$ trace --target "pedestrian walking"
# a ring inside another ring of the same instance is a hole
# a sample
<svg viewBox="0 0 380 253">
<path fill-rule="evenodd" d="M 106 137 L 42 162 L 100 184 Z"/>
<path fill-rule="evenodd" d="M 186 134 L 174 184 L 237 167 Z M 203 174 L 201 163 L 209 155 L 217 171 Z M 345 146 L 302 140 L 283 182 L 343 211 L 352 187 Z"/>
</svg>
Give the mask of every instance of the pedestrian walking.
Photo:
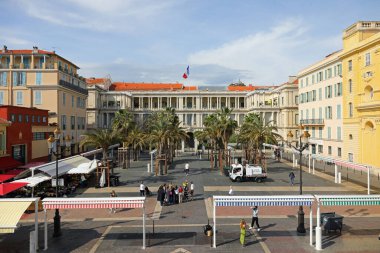
<svg viewBox="0 0 380 253">
<path fill-rule="evenodd" d="M 232 186 L 230 186 L 229 193 L 230 196 L 234 194 L 234 192 Z"/>
<path fill-rule="evenodd" d="M 165 194 L 164 188 L 161 184 L 160 186 L 157 193 L 157 201 L 160 201 L 160 205 L 163 206 L 164 202 Z"/>
<path fill-rule="evenodd" d="M 246 228 L 246 223 L 244 219 L 241 219 L 240 226 L 240 242 L 243 248 L 244 246 L 245 248 L 245 244 Z"/>
<path fill-rule="evenodd" d="M 294 174 L 292 170 L 289 174 L 290 181 L 292 186 L 294 185 L 295 174 Z"/>
<path fill-rule="evenodd" d="M 190 184 L 190 194 L 191 200 L 193 200 L 194 192 L 194 185 L 192 181 Z"/>
<path fill-rule="evenodd" d="M 140 196 L 145 196 L 145 187 L 143 183 L 143 181 L 141 181 L 140 188 Z"/>
<path fill-rule="evenodd" d="M 185 173 L 187 177 L 189 173 L 189 165 L 187 162 L 185 165 Z"/>
<path fill-rule="evenodd" d="M 113 189 L 110 194 L 111 199 L 113 197 L 117 197 L 117 195 L 115 191 Z M 109 208 L 109 213 L 115 213 L 116 211 L 116 209 L 114 208 Z"/>
<path fill-rule="evenodd" d="M 260 231 L 261 229 L 259 224 L 258 211 L 259 213 L 258 208 L 258 206 L 254 206 L 256 207 L 251 207 L 252 211 L 253 211 L 252 215 L 252 219 L 250 228 L 248 229 L 253 229 L 255 223 L 256 223 L 257 229 L 257 231 Z"/>
<path fill-rule="evenodd" d="M 182 203 L 183 201 L 183 195 L 184 195 L 183 191 L 183 187 L 180 185 L 178 190 L 179 194 L 179 203 Z"/>
</svg>

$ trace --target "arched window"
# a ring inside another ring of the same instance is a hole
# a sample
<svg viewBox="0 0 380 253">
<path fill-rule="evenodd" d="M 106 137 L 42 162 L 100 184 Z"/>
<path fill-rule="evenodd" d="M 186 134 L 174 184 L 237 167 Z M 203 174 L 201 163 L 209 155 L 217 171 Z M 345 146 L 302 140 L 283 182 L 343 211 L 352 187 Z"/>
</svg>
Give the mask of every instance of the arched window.
<svg viewBox="0 0 380 253">
<path fill-rule="evenodd" d="M 368 121 L 365 123 L 365 131 L 372 131 L 374 128 L 374 126 L 372 122 Z"/>
<path fill-rule="evenodd" d="M 364 91 L 365 93 L 365 100 L 372 100 L 374 95 L 374 92 L 372 86 L 368 85 L 369 86 L 366 86 Z"/>
<path fill-rule="evenodd" d="M 349 140 L 352 140 L 353 138 L 352 134 L 349 134 Z"/>
</svg>

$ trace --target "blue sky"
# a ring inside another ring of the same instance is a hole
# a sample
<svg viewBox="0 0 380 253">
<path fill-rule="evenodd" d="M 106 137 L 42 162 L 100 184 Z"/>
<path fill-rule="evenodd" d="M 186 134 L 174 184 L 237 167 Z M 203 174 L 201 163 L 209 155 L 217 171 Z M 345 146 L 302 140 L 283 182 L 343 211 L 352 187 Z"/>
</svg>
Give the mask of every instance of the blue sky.
<svg viewBox="0 0 380 253">
<path fill-rule="evenodd" d="M 109 74 L 114 81 L 143 82 L 180 82 L 186 85 L 224 85 L 241 80 L 247 84 L 262 85 L 280 84 L 287 81 L 289 75 L 296 75 L 300 70 L 321 59 L 328 54 L 342 48 L 341 36 L 344 29 L 359 20 L 379 20 L 380 1 L 326 0 L 263 0 L 259 1 L 251 0 L 50 0 L 16 0 L 10 1 L 0 0 L 2 11 L 0 18 L 0 43 L 7 45 L 9 49 L 30 49 L 35 45 L 42 49 L 54 51 L 81 67 L 80 74 L 86 77 L 103 77 Z M 186 66 L 190 64 L 190 77 L 185 81 L 181 76 L 186 70 Z"/>
</svg>

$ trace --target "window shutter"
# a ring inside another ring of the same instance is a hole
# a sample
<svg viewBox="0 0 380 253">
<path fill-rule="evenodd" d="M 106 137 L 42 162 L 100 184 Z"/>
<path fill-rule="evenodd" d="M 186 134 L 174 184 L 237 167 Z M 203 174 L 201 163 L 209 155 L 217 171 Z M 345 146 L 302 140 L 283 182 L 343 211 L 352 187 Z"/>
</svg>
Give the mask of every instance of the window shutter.
<svg viewBox="0 0 380 253">
<path fill-rule="evenodd" d="M 18 80 L 17 82 L 18 77 L 17 72 L 13 72 L 13 86 L 17 86 Z"/>
<path fill-rule="evenodd" d="M 41 73 L 39 72 L 37 73 L 36 74 L 36 85 L 41 85 Z"/>
<path fill-rule="evenodd" d="M 2 72 L 1 77 L 2 78 L 1 81 L 1 86 L 7 86 L 7 72 Z"/>
<path fill-rule="evenodd" d="M 2 92 L 0 92 L 0 105 L 3 105 L 4 103 L 3 98 L 4 100 L 4 93 Z"/>
<path fill-rule="evenodd" d="M 26 85 L 26 72 L 22 72 L 22 84 L 25 85 Z"/>
</svg>

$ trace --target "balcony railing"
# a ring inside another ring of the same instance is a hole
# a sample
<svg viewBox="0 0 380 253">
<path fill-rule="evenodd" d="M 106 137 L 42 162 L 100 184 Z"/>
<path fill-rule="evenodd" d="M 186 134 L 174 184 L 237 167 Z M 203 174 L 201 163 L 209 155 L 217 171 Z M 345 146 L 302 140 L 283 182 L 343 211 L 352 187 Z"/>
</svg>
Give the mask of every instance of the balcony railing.
<svg viewBox="0 0 380 253">
<path fill-rule="evenodd" d="M 88 95 L 88 93 L 87 89 L 82 88 L 69 82 L 62 80 L 61 79 L 59 83 L 60 85 L 73 90 L 79 92 L 83 94 Z"/>
<path fill-rule="evenodd" d="M 304 120 L 300 120 L 300 123 L 304 125 L 324 125 L 324 119 L 302 119 Z"/>
</svg>

